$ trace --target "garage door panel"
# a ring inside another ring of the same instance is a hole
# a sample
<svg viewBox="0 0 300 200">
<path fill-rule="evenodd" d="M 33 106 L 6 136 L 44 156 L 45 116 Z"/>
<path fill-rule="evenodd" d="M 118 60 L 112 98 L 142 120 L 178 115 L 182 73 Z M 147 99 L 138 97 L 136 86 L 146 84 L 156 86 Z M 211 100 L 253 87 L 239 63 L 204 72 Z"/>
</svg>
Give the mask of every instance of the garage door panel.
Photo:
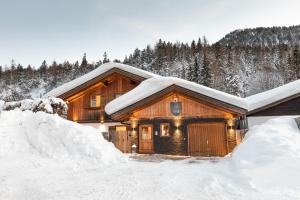
<svg viewBox="0 0 300 200">
<path fill-rule="evenodd" d="M 189 143 L 189 151 L 190 155 L 195 156 L 223 156 L 227 154 L 227 145 L 225 129 L 225 124 L 223 123 L 195 123 L 188 125 Z"/>
</svg>

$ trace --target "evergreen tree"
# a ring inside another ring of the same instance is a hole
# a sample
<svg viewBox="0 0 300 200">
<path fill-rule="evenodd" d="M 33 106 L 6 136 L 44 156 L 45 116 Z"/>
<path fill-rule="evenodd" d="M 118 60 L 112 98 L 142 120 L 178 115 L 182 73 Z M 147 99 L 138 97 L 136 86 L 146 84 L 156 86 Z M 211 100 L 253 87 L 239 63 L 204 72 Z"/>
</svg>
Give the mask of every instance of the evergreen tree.
<svg viewBox="0 0 300 200">
<path fill-rule="evenodd" d="M 107 52 L 104 52 L 103 56 L 103 60 L 102 63 L 104 64 L 110 62 L 110 60 L 108 58 Z"/>
<path fill-rule="evenodd" d="M 191 44 L 191 47 L 192 55 L 195 55 L 196 51 L 197 53 L 196 48 L 196 44 L 194 40 L 193 40 Z"/>
<path fill-rule="evenodd" d="M 166 51 L 166 46 L 165 42 L 163 42 L 160 38 L 159 40 L 155 47 L 156 57 L 155 63 L 153 67 L 154 72 L 159 73 L 162 69 L 164 65 L 165 61 L 165 56 L 166 54 L 165 49 Z"/>
<path fill-rule="evenodd" d="M 202 49 L 202 43 L 201 38 L 199 38 L 197 43 L 196 48 L 197 52 L 200 52 Z"/>
<path fill-rule="evenodd" d="M 194 62 L 193 64 L 189 65 L 187 74 L 187 78 L 188 80 L 193 82 L 200 83 L 200 68 L 197 57 L 195 57 Z"/>
<path fill-rule="evenodd" d="M 239 96 L 240 95 L 239 84 L 240 82 L 239 77 L 238 75 L 234 73 L 234 65 L 233 60 L 231 47 L 229 47 L 228 50 L 227 60 L 226 67 L 226 71 L 225 84 L 226 92 L 227 92 L 231 94 Z"/>
<path fill-rule="evenodd" d="M 80 74 L 80 68 L 79 63 L 80 62 L 76 61 L 73 66 L 73 70 L 74 72 L 72 77 L 73 79 L 79 76 Z"/>
<path fill-rule="evenodd" d="M 45 81 L 46 81 L 47 77 L 47 70 L 48 66 L 46 60 L 44 60 L 41 65 L 39 69 L 39 77 Z"/>
<path fill-rule="evenodd" d="M 293 51 L 293 55 L 292 64 L 295 76 L 295 79 L 300 79 L 300 57 L 299 46 L 295 46 Z"/>
<path fill-rule="evenodd" d="M 15 79 L 14 78 L 16 74 L 16 64 L 14 60 L 14 59 L 11 60 L 10 73 L 10 78 L 9 83 L 12 84 L 13 83 Z"/>
<path fill-rule="evenodd" d="M 186 71 L 184 66 L 182 66 L 181 73 L 181 77 L 179 78 L 186 79 Z"/>
<path fill-rule="evenodd" d="M 295 73 L 294 69 L 293 60 L 292 56 L 289 53 L 287 61 L 287 66 L 285 72 L 285 78 L 287 83 L 292 81 L 295 80 Z"/>
<path fill-rule="evenodd" d="M 203 66 L 200 72 L 200 77 L 201 75 L 200 82 L 201 84 L 208 87 L 211 87 L 212 83 L 212 77 L 209 67 L 209 62 L 206 54 L 206 50 L 204 53 L 203 62 Z"/>
<path fill-rule="evenodd" d="M 81 66 L 80 64 L 81 68 L 85 69 L 87 67 L 88 63 L 87 59 L 86 58 L 86 53 L 84 53 L 81 64 Z M 84 71 L 84 70 L 83 69 L 83 71 Z"/>
<path fill-rule="evenodd" d="M 117 59 L 114 59 L 113 62 L 116 63 L 121 63 L 121 61 Z"/>
</svg>

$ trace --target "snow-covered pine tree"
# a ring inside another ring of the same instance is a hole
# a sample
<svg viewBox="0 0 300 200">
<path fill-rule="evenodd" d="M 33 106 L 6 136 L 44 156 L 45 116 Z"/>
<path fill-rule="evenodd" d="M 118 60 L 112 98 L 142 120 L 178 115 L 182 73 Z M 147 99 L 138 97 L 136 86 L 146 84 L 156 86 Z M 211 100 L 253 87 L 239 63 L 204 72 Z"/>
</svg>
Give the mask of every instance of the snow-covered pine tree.
<svg viewBox="0 0 300 200">
<path fill-rule="evenodd" d="M 47 79 L 47 70 L 48 66 L 46 60 L 44 60 L 41 65 L 39 69 L 39 78 L 44 80 L 45 82 Z"/>
<path fill-rule="evenodd" d="M 229 47 L 228 50 L 227 60 L 225 72 L 226 73 L 225 82 L 225 86 L 226 92 L 227 92 L 234 95 L 240 96 L 240 86 L 239 88 L 240 81 L 239 77 L 234 71 L 234 66 L 232 52 L 231 47 Z"/>
<path fill-rule="evenodd" d="M 211 72 L 209 68 L 209 62 L 207 56 L 206 50 L 205 49 L 203 56 L 203 65 L 200 71 L 200 84 L 205 85 L 203 86 L 211 87 L 212 83 L 212 77 Z"/>
<path fill-rule="evenodd" d="M 182 66 L 181 70 L 181 74 L 180 78 L 185 79 L 186 79 L 186 71 L 184 66 Z"/>
<path fill-rule="evenodd" d="M 103 57 L 103 62 L 102 60 L 103 65 L 105 63 L 111 62 L 110 61 L 108 58 L 107 52 L 104 52 Z"/>
<path fill-rule="evenodd" d="M 299 46 L 295 46 L 293 50 L 293 54 L 292 65 L 294 71 L 295 77 L 295 79 L 300 79 L 300 57 Z"/>
<path fill-rule="evenodd" d="M 187 78 L 188 80 L 193 82 L 200 83 L 200 68 L 199 63 L 197 57 L 195 57 L 193 63 L 189 65 L 187 74 Z"/>
</svg>

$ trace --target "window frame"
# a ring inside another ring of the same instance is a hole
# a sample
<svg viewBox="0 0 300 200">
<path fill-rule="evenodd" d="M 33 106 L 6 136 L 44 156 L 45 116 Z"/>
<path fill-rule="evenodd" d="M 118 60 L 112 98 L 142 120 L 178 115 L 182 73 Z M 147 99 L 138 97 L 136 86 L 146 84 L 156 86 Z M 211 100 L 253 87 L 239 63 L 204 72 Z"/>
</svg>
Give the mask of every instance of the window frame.
<svg viewBox="0 0 300 200">
<path fill-rule="evenodd" d="M 102 96 L 99 94 L 92 94 L 94 95 L 90 95 L 89 107 L 92 108 L 100 108 L 101 106 Z M 97 97 L 99 97 L 99 103 L 97 106 Z M 94 105 L 92 104 L 95 103 Z"/>
<path fill-rule="evenodd" d="M 170 123 L 166 122 L 162 122 L 164 123 L 160 123 L 160 137 L 170 137 L 170 127 L 171 129 Z M 163 128 L 166 124 L 168 127 L 168 131 L 167 135 L 164 135 L 162 134 Z"/>
</svg>

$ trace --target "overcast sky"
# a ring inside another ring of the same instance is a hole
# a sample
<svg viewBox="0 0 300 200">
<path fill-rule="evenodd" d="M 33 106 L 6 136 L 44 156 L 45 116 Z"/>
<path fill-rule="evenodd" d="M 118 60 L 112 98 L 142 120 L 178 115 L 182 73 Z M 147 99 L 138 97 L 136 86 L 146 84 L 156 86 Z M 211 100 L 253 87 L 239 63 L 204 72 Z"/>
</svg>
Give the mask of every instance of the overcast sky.
<svg viewBox="0 0 300 200">
<path fill-rule="evenodd" d="M 261 26 L 286 26 L 300 24 L 300 0 L 168 0 L 80 0 L 0 0 L 0 65 L 9 65 L 12 59 L 25 66 L 29 64 L 39 66 L 45 58 L 49 64 L 55 60 L 59 62 L 66 60 L 74 61 L 81 60 L 83 53 L 86 52 L 88 61 L 93 62 L 102 58 L 103 52 L 107 51 L 110 59 L 114 58 L 123 59 L 125 55 L 131 53 L 136 47 L 143 48 L 148 44 L 153 44 L 160 38 L 170 41 L 176 41 L 189 42 L 201 36 L 205 35 L 211 43 L 220 39 L 226 34 L 236 29 Z"/>
</svg>

